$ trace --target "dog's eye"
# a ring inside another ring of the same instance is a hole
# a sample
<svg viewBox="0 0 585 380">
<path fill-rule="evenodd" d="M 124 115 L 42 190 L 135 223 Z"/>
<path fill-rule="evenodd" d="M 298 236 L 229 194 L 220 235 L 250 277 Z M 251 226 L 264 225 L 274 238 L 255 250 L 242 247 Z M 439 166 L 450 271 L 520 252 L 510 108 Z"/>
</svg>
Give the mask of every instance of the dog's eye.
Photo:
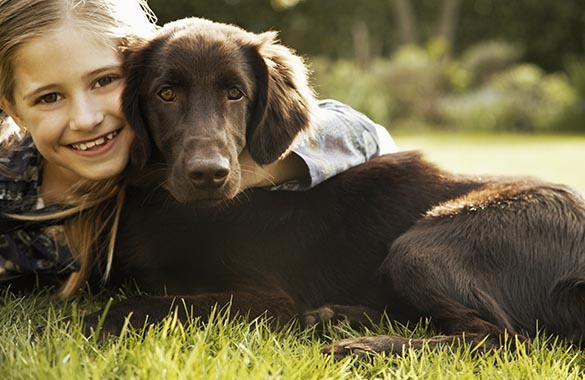
<svg viewBox="0 0 585 380">
<path fill-rule="evenodd" d="M 171 102 L 175 101 L 176 97 L 176 94 L 172 87 L 164 87 L 158 92 L 158 96 L 163 100 L 167 102 Z"/>
<path fill-rule="evenodd" d="M 238 100 L 242 98 L 243 97 L 243 93 L 237 87 L 233 87 L 228 90 L 227 95 L 229 100 Z"/>
</svg>

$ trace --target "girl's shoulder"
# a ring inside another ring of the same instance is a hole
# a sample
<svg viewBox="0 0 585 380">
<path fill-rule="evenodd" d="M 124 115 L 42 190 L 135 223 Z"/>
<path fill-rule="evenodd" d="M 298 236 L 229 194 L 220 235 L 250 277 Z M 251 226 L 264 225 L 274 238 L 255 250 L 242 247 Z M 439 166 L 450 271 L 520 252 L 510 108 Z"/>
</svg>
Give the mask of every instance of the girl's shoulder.
<svg viewBox="0 0 585 380">
<path fill-rule="evenodd" d="M 30 210 L 36 201 L 40 180 L 40 170 L 42 162 L 42 158 L 30 137 L 26 137 L 6 147 L 0 147 L 0 209 L 5 210 L 10 209 L 16 211 Z"/>
</svg>

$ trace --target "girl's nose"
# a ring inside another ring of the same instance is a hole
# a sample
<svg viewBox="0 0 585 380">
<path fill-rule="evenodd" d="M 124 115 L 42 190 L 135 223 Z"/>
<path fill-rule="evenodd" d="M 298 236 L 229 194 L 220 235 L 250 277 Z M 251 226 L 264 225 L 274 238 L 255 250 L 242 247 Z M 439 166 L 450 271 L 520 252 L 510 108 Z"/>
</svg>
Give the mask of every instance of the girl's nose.
<svg viewBox="0 0 585 380">
<path fill-rule="evenodd" d="M 90 96 L 84 95 L 86 96 L 80 96 L 75 98 L 71 105 L 71 112 L 69 122 L 69 128 L 73 130 L 86 131 L 90 131 L 101 123 L 104 118 L 104 114 L 100 107 L 98 102 L 97 102 Z"/>
</svg>

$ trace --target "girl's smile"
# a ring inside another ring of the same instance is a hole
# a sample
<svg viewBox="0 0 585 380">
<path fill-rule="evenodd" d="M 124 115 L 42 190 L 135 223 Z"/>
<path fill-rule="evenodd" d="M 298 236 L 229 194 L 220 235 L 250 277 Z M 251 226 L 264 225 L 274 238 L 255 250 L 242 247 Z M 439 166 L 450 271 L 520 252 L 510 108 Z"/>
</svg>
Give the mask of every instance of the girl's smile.
<svg viewBox="0 0 585 380">
<path fill-rule="evenodd" d="M 103 153 L 110 149 L 116 142 L 116 138 L 120 130 L 115 130 L 117 131 L 110 132 L 95 139 L 87 141 L 76 143 L 70 144 L 71 148 L 75 150 L 80 154 L 91 156 L 92 155 L 98 155 Z"/>
</svg>

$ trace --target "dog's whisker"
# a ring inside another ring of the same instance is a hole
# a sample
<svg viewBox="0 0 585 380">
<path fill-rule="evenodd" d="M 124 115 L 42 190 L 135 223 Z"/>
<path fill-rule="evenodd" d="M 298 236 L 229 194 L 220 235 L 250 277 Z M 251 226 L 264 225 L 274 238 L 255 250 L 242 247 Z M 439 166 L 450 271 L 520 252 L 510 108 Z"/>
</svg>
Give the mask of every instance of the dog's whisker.
<svg viewBox="0 0 585 380">
<path fill-rule="evenodd" d="M 169 182 L 168 178 L 164 177 L 164 179 L 150 189 L 149 193 L 146 196 L 146 200 L 150 199 L 155 196 L 155 194 Z"/>
<path fill-rule="evenodd" d="M 251 200 L 250 193 L 246 188 L 245 190 L 241 191 L 233 198 L 225 202 L 226 207 L 227 206 L 241 204 L 245 203 L 245 201 L 248 202 Z"/>
<path fill-rule="evenodd" d="M 269 173 L 266 170 L 262 169 L 258 170 L 257 168 L 252 169 L 248 169 L 244 167 L 244 165 L 240 166 L 240 171 L 243 172 L 252 174 L 257 176 L 267 181 L 270 185 L 274 186 L 278 184 L 274 181 L 274 176 Z"/>
</svg>

